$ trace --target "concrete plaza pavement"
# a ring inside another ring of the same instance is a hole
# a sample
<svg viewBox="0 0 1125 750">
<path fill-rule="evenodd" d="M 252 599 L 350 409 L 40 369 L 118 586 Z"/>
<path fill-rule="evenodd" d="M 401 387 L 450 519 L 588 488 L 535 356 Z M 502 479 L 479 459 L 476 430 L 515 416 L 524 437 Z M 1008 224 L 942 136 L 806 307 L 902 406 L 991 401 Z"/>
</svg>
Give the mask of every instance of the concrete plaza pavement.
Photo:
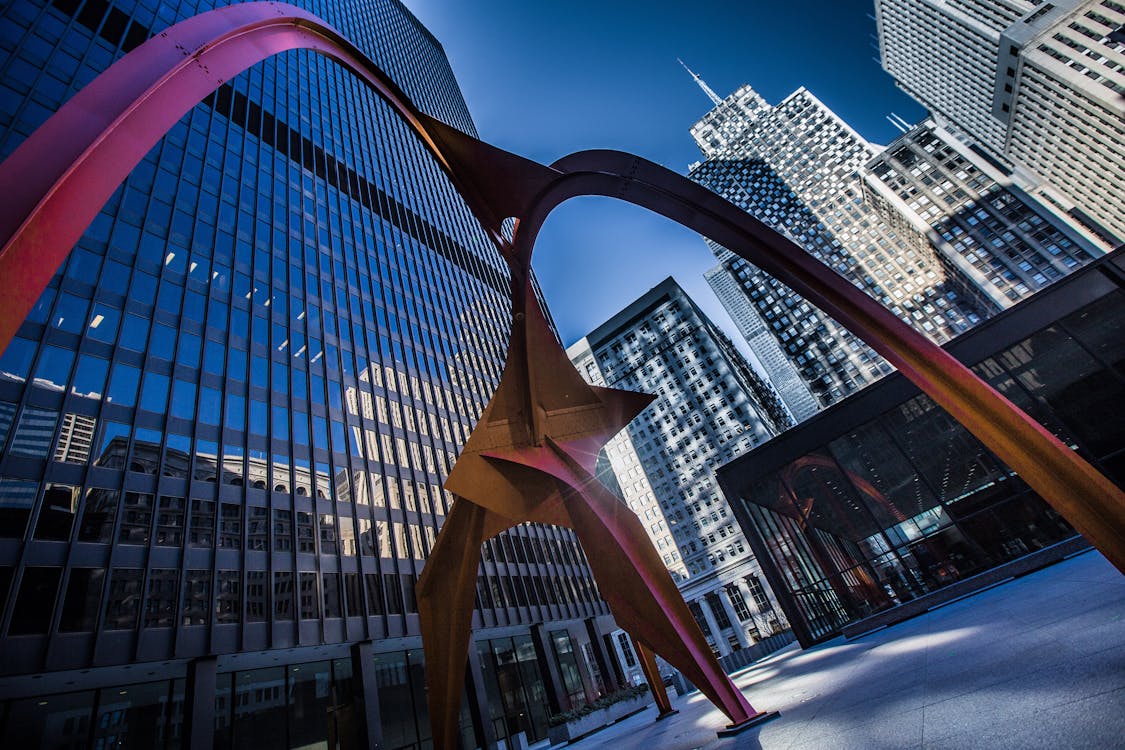
<svg viewBox="0 0 1125 750">
<path fill-rule="evenodd" d="M 1125 750 L 1125 578 L 1094 550 L 852 641 L 839 639 L 802 651 L 795 644 L 733 676 L 755 709 L 780 711 L 781 717 L 731 738 L 716 737 L 726 719 L 697 692 L 672 700 L 679 714 L 657 723 L 653 707 L 565 747 L 569 750 L 771 750 L 1012 749 Z"/>
</svg>

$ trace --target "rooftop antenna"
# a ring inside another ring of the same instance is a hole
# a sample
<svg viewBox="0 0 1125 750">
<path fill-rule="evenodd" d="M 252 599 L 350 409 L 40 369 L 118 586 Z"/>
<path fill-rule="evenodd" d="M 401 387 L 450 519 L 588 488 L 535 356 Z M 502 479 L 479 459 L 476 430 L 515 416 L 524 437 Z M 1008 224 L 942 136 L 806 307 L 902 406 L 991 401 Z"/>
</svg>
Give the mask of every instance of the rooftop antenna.
<svg viewBox="0 0 1125 750">
<path fill-rule="evenodd" d="M 891 116 L 896 119 L 901 126 L 906 129 L 912 128 L 913 126 L 895 113 L 891 111 Z"/>
<path fill-rule="evenodd" d="M 721 104 L 723 100 L 694 72 L 679 58 L 677 60 L 692 77 L 695 82 L 703 91 L 715 106 Z"/>
<path fill-rule="evenodd" d="M 885 115 L 886 119 L 896 128 L 902 132 L 903 134 L 907 133 L 907 129 L 905 128 L 890 115 Z"/>
</svg>

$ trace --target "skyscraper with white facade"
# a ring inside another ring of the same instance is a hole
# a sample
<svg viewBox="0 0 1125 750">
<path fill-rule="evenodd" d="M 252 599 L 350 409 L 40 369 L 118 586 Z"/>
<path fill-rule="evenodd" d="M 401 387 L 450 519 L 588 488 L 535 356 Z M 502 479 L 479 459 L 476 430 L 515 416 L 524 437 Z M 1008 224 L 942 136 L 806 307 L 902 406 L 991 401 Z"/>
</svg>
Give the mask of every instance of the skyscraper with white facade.
<svg viewBox="0 0 1125 750">
<path fill-rule="evenodd" d="M 983 303 L 1003 310 L 1101 255 L 1095 237 L 1066 221 L 1012 183 L 1009 178 L 929 118 L 893 141 L 864 167 L 862 175 L 868 189 L 867 200 L 890 223 L 906 224 L 924 235 L 946 260 L 973 281 L 973 288 L 988 299 Z"/>
<path fill-rule="evenodd" d="M 1125 233 L 1125 102 L 1125 4 L 1118 0 L 952 0 L 877 0 L 875 4 L 883 67 L 903 89 L 929 109 L 936 121 L 993 158 L 1020 186 L 1048 203 L 1061 214 L 1097 234 L 1104 250 L 1121 242 Z"/>
<path fill-rule="evenodd" d="M 799 245 L 939 343 L 967 329 L 989 312 L 960 271 L 943 260 L 922 233 L 909 225 L 892 225 L 865 200 L 865 189 L 859 173 L 877 150 L 808 91 L 800 88 L 776 106 L 769 105 L 749 86 L 743 86 L 718 104 L 690 130 L 706 159 L 691 168 L 689 177 L 740 206 Z M 889 365 L 847 331 L 783 285 L 740 258 L 712 244 L 721 265 L 707 276 L 736 321 L 753 314 L 762 321 L 755 327 L 769 332 L 822 408 L 891 371 Z M 759 336 L 747 340 L 763 363 L 777 358 L 771 344 Z M 741 291 L 741 297 L 731 293 L 731 279 Z"/>
<path fill-rule="evenodd" d="M 911 129 L 886 148 L 870 144 L 803 88 L 773 107 L 746 85 L 720 102 L 691 131 L 707 160 L 692 166 L 690 177 L 742 207 L 802 247 L 933 340 L 942 343 L 1101 254 L 1096 236 L 1054 213 L 1012 182 L 1012 177 L 930 120 Z M 794 416 L 800 420 L 891 371 L 889 365 L 847 331 L 776 280 L 718 245 L 708 242 L 720 263 L 705 275 Z"/>
<path fill-rule="evenodd" d="M 782 627 L 775 608 L 762 591 L 760 571 L 714 480 L 714 469 L 788 427 L 790 419 L 773 388 L 756 375 L 730 342 L 672 279 L 666 279 L 567 350 L 568 354 L 588 383 L 655 394 L 658 399 L 607 445 L 606 453 L 626 503 L 639 515 L 714 650 L 722 656 L 745 647 Z"/>
</svg>

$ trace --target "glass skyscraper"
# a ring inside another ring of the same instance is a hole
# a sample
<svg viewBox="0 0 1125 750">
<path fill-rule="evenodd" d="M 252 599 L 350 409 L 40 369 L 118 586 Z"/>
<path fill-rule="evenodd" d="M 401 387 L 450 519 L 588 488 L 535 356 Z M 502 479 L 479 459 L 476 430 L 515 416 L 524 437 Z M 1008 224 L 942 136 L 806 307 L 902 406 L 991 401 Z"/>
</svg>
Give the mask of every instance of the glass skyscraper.
<svg viewBox="0 0 1125 750">
<path fill-rule="evenodd" d="M 509 327 L 508 271 L 449 181 L 393 112 L 357 80 L 324 57 L 298 50 L 271 58 L 225 84 L 188 113 L 137 166 L 98 215 L 0 359 L 0 745 L 322 747 L 329 737 L 354 737 L 361 746 L 424 747 L 429 737 L 414 585 L 452 499 L 440 486 L 500 375 Z M 570 531 L 525 525 L 487 543 L 479 583 L 463 721 L 464 746 L 483 746 L 523 730 L 532 740 L 545 735 L 547 714 L 593 699 L 619 679 L 604 636 L 615 629 Z M 214 6 L 208 2 L 155 3 L 148 0 L 19 0 L 5 6 L 0 24 L 0 158 L 5 157 L 70 96 L 120 57 L 166 27 Z M 397 0 L 300 4 L 340 30 L 391 76 L 423 110 L 468 133 L 476 132 L 440 45 Z"/>
</svg>

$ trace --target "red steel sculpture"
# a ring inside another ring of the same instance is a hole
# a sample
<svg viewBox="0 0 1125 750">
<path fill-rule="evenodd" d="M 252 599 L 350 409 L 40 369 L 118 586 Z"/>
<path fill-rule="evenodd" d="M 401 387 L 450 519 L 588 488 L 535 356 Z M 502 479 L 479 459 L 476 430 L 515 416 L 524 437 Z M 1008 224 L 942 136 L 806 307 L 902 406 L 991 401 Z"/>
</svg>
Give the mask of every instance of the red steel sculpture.
<svg viewBox="0 0 1125 750">
<path fill-rule="evenodd" d="M 531 254 L 540 225 L 556 206 L 574 196 L 604 195 L 643 206 L 705 235 L 778 278 L 862 338 L 993 451 L 1125 573 L 1125 493 L 956 360 L 807 253 L 727 201 L 667 169 L 623 152 L 591 151 L 571 155 L 547 167 L 480 142 L 420 112 L 383 72 L 340 34 L 306 11 L 280 3 L 254 2 L 203 13 L 165 30 L 121 59 L 66 103 L 0 166 L 0 348 L 2 352 L 81 234 L 129 171 L 181 116 L 218 86 L 264 58 L 290 49 L 309 48 L 336 60 L 377 92 L 406 122 L 451 179 L 507 262 L 511 273 L 513 322 L 507 362 L 499 386 L 445 484 L 456 497 L 418 586 L 434 747 L 454 748 L 481 542 L 509 527 L 529 521 L 570 526 L 580 540 L 615 619 L 644 647 L 662 656 L 680 670 L 740 728 L 773 715 L 755 711 L 723 673 L 637 518 L 593 476 L 598 450 L 652 400 L 649 396 L 587 385 L 575 371 L 547 323 L 531 283 Z M 515 230 L 508 240 L 501 226 L 515 218 Z"/>
</svg>

